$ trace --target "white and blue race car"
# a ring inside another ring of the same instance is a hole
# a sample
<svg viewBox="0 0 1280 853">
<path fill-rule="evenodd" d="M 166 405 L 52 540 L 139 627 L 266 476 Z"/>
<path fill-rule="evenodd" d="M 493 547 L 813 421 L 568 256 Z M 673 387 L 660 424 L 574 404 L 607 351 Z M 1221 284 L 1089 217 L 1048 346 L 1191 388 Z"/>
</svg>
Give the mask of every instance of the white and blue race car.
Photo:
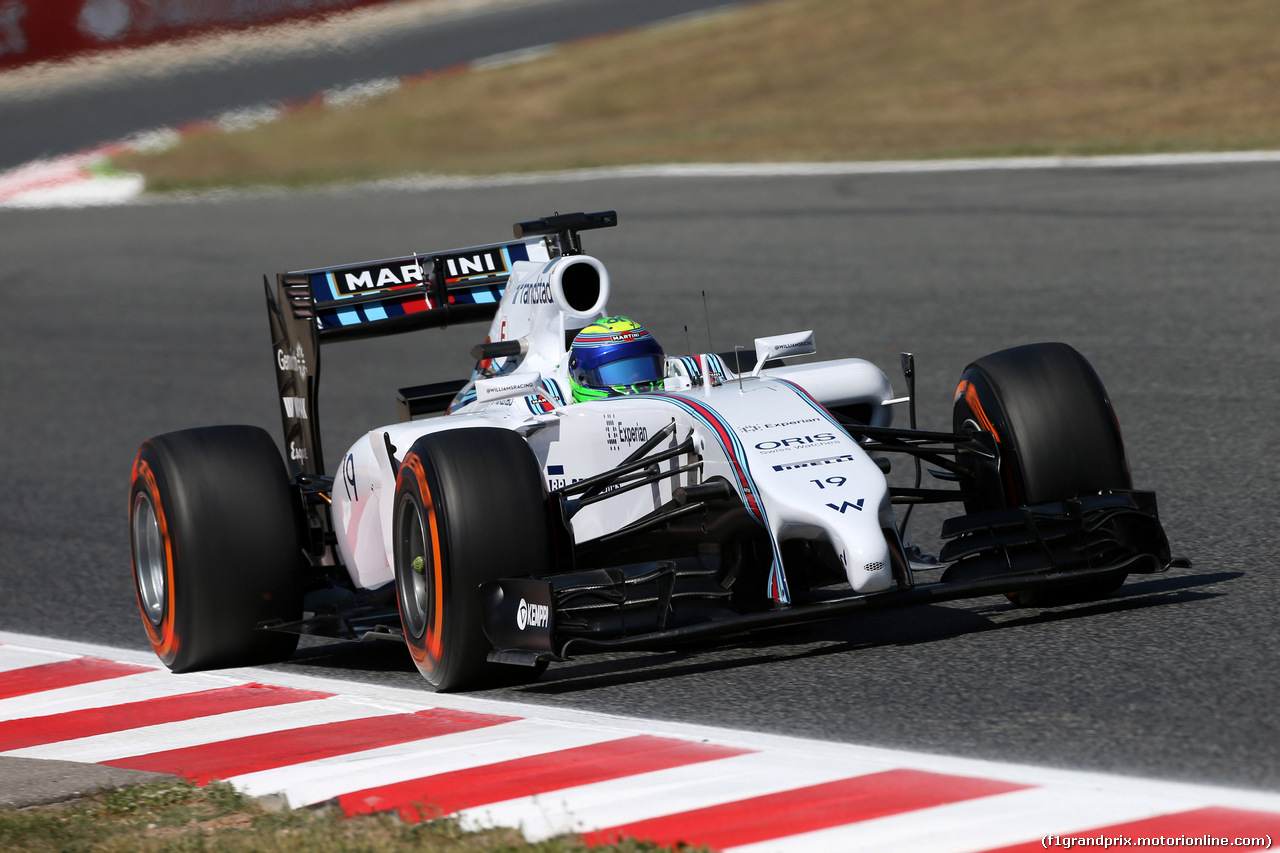
<svg viewBox="0 0 1280 853">
<path fill-rule="evenodd" d="M 1045 606 L 1106 596 L 1134 572 L 1160 572 L 1174 565 L 1151 492 L 1134 491 L 1119 428 L 1106 392 L 1087 360 L 1064 343 L 1033 344 L 974 360 L 960 375 L 950 431 L 916 429 L 913 358 L 902 355 L 907 396 L 895 398 L 885 373 L 864 360 L 804 361 L 816 349 L 811 331 L 759 338 L 753 350 L 669 356 L 639 323 L 612 312 L 607 268 L 581 250 L 580 231 L 617 225 L 614 212 L 558 215 L 518 224 L 510 242 L 279 275 L 267 298 L 282 408 L 285 453 L 257 426 L 218 426 L 164 434 L 143 443 L 134 465 L 130 501 L 133 568 L 143 627 L 162 662 L 177 671 L 283 660 L 295 651 L 299 635 L 403 639 L 423 676 L 439 690 L 535 679 L 549 663 L 592 651 L 652 648 L 885 608 L 998 594 L 1024 605 Z M 470 378 L 400 390 L 401 422 L 376 427 L 354 442 L 334 474 L 324 472 L 318 406 L 321 345 L 330 342 L 485 320 L 490 326 Z M 940 531 L 946 546 L 934 557 L 910 545 L 906 528 L 913 505 L 946 502 L 958 509 Z M 893 456 L 914 465 L 914 486 L 892 486 L 886 478 Z M 909 429 L 890 425 L 897 405 L 908 410 Z"/>
</svg>

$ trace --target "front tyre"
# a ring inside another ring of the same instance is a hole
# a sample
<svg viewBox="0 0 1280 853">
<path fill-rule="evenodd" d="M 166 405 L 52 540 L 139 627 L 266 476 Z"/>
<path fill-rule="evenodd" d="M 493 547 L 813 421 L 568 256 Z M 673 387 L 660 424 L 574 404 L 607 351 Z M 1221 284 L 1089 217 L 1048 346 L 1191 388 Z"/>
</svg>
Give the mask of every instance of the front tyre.
<svg viewBox="0 0 1280 853">
<path fill-rule="evenodd" d="M 404 457 L 397 477 L 393 520 L 394 568 L 398 603 L 405 639 L 418 670 L 436 690 L 447 691 L 536 678 L 545 666 L 527 668 L 487 662 L 490 644 L 483 631 L 479 585 L 505 576 L 545 576 L 555 569 L 545 486 L 536 458 L 520 435 L 500 428 L 470 428 L 431 434 L 418 439 Z"/>
<path fill-rule="evenodd" d="M 250 426 L 219 426 L 168 433 L 143 443 L 133 465 L 129 502 L 129 520 L 135 591 L 144 628 L 152 648 L 163 663 L 175 672 L 258 664 L 286 659 L 297 648 L 297 636 L 257 630 L 256 625 L 267 620 L 295 621 L 302 613 L 298 525 L 288 477 L 276 446 L 266 431 Z"/>
<path fill-rule="evenodd" d="M 968 512 L 1066 500 L 1111 489 L 1131 490 L 1132 481 L 1118 422 L 1103 384 L 1087 360 L 1068 344 L 1038 343 L 1003 350 L 978 359 L 964 369 L 953 404 L 953 428 L 955 432 L 989 430 L 997 437 L 1001 463 L 1000 478 L 978 484 L 978 494 L 965 504 Z M 1028 606 L 1045 606 L 1102 598 L 1122 584 L 1127 574 L 1118 571 L 1114 576 L 1049 591 L 1025 591 L 1009 595 L 1015 603 Z"/>
</svg>

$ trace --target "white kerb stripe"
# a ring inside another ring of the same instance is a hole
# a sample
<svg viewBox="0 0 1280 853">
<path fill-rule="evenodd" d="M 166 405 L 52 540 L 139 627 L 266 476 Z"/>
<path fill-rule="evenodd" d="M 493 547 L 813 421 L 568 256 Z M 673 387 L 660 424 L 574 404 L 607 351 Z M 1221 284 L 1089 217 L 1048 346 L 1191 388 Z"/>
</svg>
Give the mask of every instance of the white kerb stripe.
<svg viewBox="0 0 1280 853">
<path fill-rule="evenodd" d="M 266 707 L 248 709 L 110 733 L 9 751 L 6 756 L 49 759 L 95 763 L 151 753 L 211 744 L 232 739 L 401 712 L 372 708 L 368 704 L 334 697 Z"/>
<path fill-rule="evenodd" d="M 246 682 L 212 675 L 199 674 L 175 675 L 165 669 L 72 686 L 0 700 L 0 721 L 43 716 L 93 708 L 99 708 L 240 685 Z"/>
<path fill-rule="evenodd" d="M 851 850 L 874 850 L 878 853 L 974 853 L 1023 842 L 1038 842 L 1046 834 L 1070 834 L 1090 828 L 1141 819 L 1181 809 L 1163 798 L 1138 795 L 1116 796 L 1114 792 L 1056 787 L 1017 791 L 968 800 L 727 849 L 733 853 L 845 853 Z"/>
<path fill-rule="evenodd" d="M 484 728 L 294 765 L 290 767 L 257 772 L 226 779 L 238 789 L 251 796 L 283 794 L 292 808 L 326 801 L 342 794 L 510 760 L 619 739 L 619 732 L 600 729 L 582 728 L 524 720 Z"/>
<path fill-rule="evenodd" d="M 475 829 L 498 826 L 520 826 L 529 840 L 536 841 L 570 832 L 585 832 L 688 811 L 881 771 L 883 766 L 866 762 L 840 761 L 800 764 L 793 757 L 772 753 L 754 753 L 719 759 L 572 788 L 537 796 L 514 799 L 461 811 L 460 816 L 463 827 Z"/>
</svg>

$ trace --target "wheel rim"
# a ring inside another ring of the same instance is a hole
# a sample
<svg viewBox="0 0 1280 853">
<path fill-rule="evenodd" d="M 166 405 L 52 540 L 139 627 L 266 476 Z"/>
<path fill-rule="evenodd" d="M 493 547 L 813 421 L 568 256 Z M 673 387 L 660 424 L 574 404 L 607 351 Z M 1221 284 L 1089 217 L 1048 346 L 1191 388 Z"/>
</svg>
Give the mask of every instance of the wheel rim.
<svg viewBox="0 0 1280 853">
<path fill-rule="evenodd" d="M 433 573 L 432 556 L 425 544 L 427 540 L 424 520 L 415 501 L 409 495 L 405 495 L 400 504 L 397 528 L 399 532 L 396 559 L 396 580 L 400 609 L 405 630 L 415 637 L 421 637 L 425 632 L 432 604 L 429 579 Z"/>
<path fill-rule="evenodd" d="M 144 614 L 153 625 L 159 626 L 163 620 L 166 597 L 167 568 L 157 515 L 153 503 L 147 491 L 139 491 L 135 498 L 133 509 L 132 538 L 136 582 Z"/>
</svg>

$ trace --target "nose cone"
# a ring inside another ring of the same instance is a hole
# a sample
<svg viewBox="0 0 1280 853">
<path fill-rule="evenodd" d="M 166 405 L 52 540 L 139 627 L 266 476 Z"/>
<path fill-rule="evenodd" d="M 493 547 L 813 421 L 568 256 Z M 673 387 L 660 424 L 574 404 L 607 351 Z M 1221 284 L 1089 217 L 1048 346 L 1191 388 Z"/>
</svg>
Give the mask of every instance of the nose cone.
<svg viewBox="0 0 1280 853">
<path fill-rule="evenodd" d="M 889 550 L 882 527 L 893 524 L 885 476 L 857 443 L 825 412 L 813 405 L 787 385 L 767 382 L 748 385 L 742 394 L 734 384 L 717 390 L 715 404 L 722 405 L 742 442 L 748 466 L 765 519 L 776 543 L 794 539 L 826 540 L 833 546 L 854 591 L 862 593 L 888 589 L 892 583 Z"/>
<path fill-rule="evenodd" d="M 858 520 L 830 523 L 825 530 L 843 564 L 850 586 L 855 592 L 864 593 L 882 591 L 891 587 L 893 581 L 889 547 L 884 532 L 884 523 L 881 518 L 888 506 L 886 489 L 882 498 L 882 505 L 872 506 L 866 504 Z"/>
</svg>

